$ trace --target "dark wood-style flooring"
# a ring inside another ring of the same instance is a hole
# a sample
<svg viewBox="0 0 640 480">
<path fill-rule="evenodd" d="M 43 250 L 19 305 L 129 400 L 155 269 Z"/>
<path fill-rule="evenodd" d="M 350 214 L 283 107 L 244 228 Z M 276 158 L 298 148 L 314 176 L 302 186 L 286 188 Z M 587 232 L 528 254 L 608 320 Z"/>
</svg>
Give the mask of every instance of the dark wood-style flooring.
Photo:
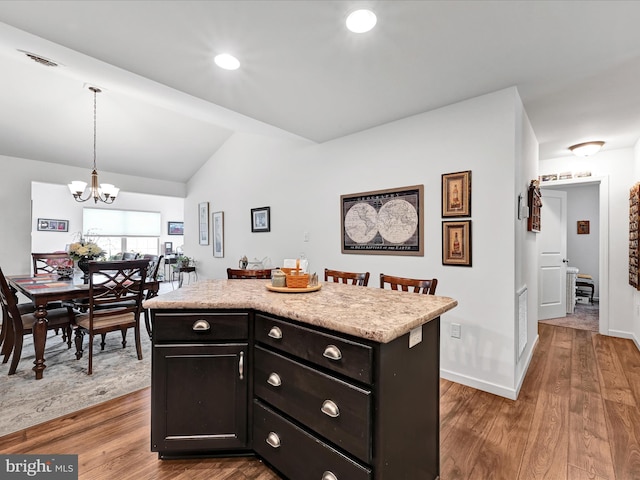
<svg viewBox="0 0 640 480">
<path fill-rule="evenodd" d="M 441 480 L 471 479 L 640 480 L 640 353 L 632 341 L 602 336 L 594 332 L 540 324 L 540 339 L 518 400 L 513 401 L 445 380 L 441 381 Z M 79 412 L 0 438 L 0 453 L 32 453 L 79 454 L 79 478 L 85 480 L 109 479 L 166 480 L 276 480 L 280 478 L 255 458 L 208 459 L 161 461 L 150 450 L 150 390 L 146 389 Z"/>
</svg>

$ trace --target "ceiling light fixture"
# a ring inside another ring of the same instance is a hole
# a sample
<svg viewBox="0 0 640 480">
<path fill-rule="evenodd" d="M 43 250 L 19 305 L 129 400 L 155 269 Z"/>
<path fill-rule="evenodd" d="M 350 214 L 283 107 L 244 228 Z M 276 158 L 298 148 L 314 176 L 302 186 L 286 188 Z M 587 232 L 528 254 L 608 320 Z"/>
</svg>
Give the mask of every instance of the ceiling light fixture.
<svg viewBox="0 0 640 480">
<path fill-rule="evenodd" d="M 81 198 L 87 186 L 87 182 L 77 181 L 72 181 L 68 187 L 75 200 L 79 202 L 84 202 L 92 198 L 96 204 L 99 201 L 109 204 L 113 203 L 120 189 L 111 184 L 103 184 L 99 185 L 96 163 L 96 135 L 97 101 L 96 103 L 97 93 L 102 92 L 98 87 L 89 86 L 89 90 L 93 91 L 94 97 L 94 121 L 93 152 L 93 170 L 91 176 L 91 184 L 87 198 Z"/>
<path fill-rule="evenodd" d="M 586 142 L 574 145 L 569 147 L 569 150 L 575 155 L 584 157 L 596 154 L 601 150 L 605 142 L 603 141 L 592 141 L 590 142 Z"/>
<path fill-rule="evenodd" d="M 239 60 L 235 57 L 229 54 L 224 53 L 218 55 L 214 58 L 214 62 L 221 68 L 228 70 L 235 70 L 239 68 L 240 64 Z"/>
<path fill-rule="evenodd" d="M 372 11 L 363 9 L 361 10 L 357 10 L 348 15 L 346 21 L 346 25 L 349 30 L 355 33 L 364 33 L 369 31 L 377 24 L 377 17 Z"/>
</svg>

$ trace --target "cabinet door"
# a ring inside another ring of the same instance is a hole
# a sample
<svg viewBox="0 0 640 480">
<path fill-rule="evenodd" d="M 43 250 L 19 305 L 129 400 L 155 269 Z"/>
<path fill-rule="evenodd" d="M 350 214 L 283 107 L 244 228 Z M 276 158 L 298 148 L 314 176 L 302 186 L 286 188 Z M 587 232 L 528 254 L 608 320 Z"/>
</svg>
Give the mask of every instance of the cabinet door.
<svg viewBox="0 0 640 480">
<path fill-rule="evenodd" d="M 152 450 L 167 455 L 193 453 L 211 453 L 216 450 L 244 449 L 247 445 L 247 388 L 248 382 L 247 343 L 204 345 L 155 345 L 153 352 L 152 381 L 152 426 L 151 430 Z"/>
</svg>

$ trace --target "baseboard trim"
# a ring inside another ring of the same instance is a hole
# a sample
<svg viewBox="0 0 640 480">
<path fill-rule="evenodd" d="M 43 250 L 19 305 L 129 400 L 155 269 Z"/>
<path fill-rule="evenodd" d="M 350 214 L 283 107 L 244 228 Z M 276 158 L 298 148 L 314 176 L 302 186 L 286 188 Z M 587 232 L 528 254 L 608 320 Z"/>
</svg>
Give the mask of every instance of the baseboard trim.
<svg viewBox="0 0 640 480">
<path fill-rule="evenodd" d="M 515 389 L 506 387 L 474 378 L 447 370 L 441 368 L 440 373 L 441 378 L 477 389 L 513 400 L 517 400 L 517 393 Z"/>
<path fill-rule="evenodd" d="M 610 329 L 607 335 L 615 337 L 628 339 L 633 340 L 639 351 L 640 349 L 640 342 L 636 335 L 632 332 L 613 330 Z"/>
</svg>

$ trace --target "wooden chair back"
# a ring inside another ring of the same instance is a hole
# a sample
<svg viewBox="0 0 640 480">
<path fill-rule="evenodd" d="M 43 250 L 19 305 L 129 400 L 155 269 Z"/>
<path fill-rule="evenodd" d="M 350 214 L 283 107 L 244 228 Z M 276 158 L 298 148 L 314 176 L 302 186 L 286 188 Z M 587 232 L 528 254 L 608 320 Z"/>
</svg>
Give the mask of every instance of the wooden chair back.
<svg viewBox="0 0 640 480">
<path fill-rule="evenodd" d="M 135 342 L 138 359 L 142 360 L 142 350 L 140 340 L 140 317 L 149 260 L 145 259 L 139 260 L 128 260 L 99 262 L 93 261 L 89 262 L 89 290 L 88 313 L 80 316 L 75 320 L 78 327 L 76 331 L 76 358 L 82 358 L 82 340 L 85 332 L 89 333 L 89 359 L 88 374 L 92 374 L 93 339 L 96 334 L 104 335 L 112 331 L 122 331 L 123 347 L 126 346 L 126 331 L 130 328 L 134 328 Z"/>
<path fill-rule="evenodd" d="M 69 254 L 65 252 L 54 252 L 52 253 L 32 253 L 33 271 L 34 276 L 38 275 L 55 273 L 58 266 L 73 266 L 73 260 Z"/>
<path fill-rule="evenodd" d="M 227 268 L 227 273 L 228 279 L 271 279 L 271 269 L 237 269 Z"/>
<path fill-rule="evenodd" d="M 326 267 L 324 270 L 324 278 L 325 282 L 332 280 L 335 283 L 341 283 L 362 286 L 367 286 L 368 284 L 370 273 L 368 272 L 349 272 L 327 269 Z"/>
<path fill-rule="evenodd" d="M 164 257 L 163 255 L 158 256 L 158 255 L 145 254 L 140 258 L 144 259 L 149 260 L 147 271 L 147 278 L 155 281 L 157 278 L 159 270 L 159 267 Z"/>
<path fill-rule="evenodd" d="M 416 279 L 387 275 L 380 273 L 380 288 L 384 289 L 387 284 L 391 290 L 400 290 L 405 292 L 409 292 L 434 295 L 436 290 L 437 284 L 438 283 L 437 279 Z"/>
<path fill-rule="evenodd" d="M 122 260 L 134 260 L 138 258 L 138 254 L 134 252 L 124 252 L 122 255 Z"/>
</svg>

